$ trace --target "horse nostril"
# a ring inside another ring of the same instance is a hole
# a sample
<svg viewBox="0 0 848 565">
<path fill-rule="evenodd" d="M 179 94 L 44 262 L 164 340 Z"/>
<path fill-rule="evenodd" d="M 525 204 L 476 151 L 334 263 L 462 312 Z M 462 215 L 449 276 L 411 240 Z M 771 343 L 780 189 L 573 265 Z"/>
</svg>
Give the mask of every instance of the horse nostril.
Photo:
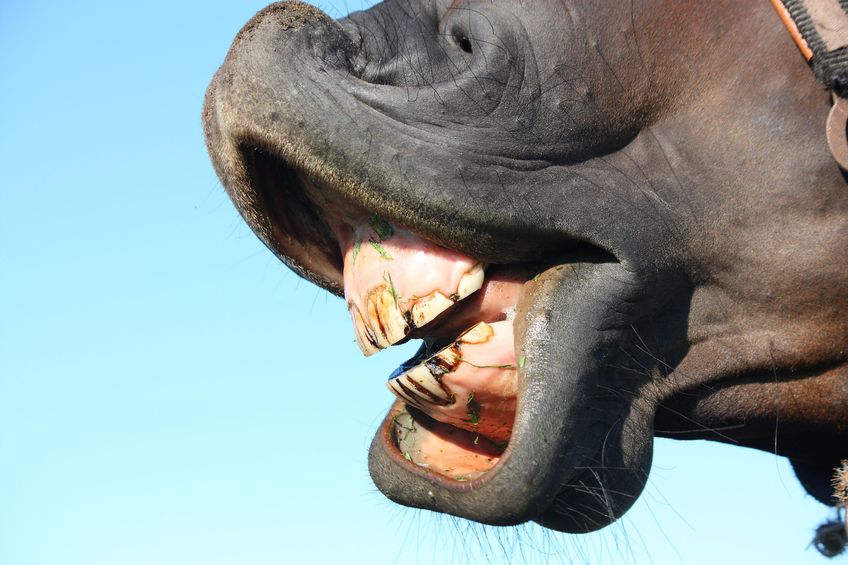
<svg viewBox="0 0 848 565">
<path fill-rule="evenodd" d="M 460 48 L 465 52 L 471 54 L 473 51 L 471 42 L 469 38 L 464 35 L 459 34 L 454 36 L 457 43 Z"/>
</svg>

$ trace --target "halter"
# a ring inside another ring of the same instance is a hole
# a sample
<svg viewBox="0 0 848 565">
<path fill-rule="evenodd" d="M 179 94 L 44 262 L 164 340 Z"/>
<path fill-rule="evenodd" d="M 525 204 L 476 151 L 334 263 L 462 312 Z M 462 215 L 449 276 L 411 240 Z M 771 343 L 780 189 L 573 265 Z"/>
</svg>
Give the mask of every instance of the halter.
<svg viewBox="0 0 848 565">
<path fill-rule="evenodd" d="M 843 169 L 848 170 L 848 103 L 848 0 L 770 0 L 801 53 L 812 69 L 816 77 L 833 95 L 833 106 L 826 122 L 826 137 L 833 157 Z"/>
</svg>

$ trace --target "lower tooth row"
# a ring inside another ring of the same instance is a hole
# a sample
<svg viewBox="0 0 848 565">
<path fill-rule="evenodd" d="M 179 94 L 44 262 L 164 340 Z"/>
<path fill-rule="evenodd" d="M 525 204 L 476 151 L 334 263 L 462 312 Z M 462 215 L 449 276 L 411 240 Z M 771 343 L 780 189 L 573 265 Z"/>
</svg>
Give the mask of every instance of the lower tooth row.
<svg viewBox="0 0 848 565">
<path fill-rule="evenodd" d="M 455 396 L 447 384 L 443 382 L 444 376 L 455 371 L 458 365 L 462 360 L 462 350 L 464 346 L 484 343 L 490 340 L 494 335 L 494 331 L 491 325 L 484 322 L 480 322 L 459 336 L 455 342 L 401 375 L 390 380 L 387 384 L 390 390 L 400 398 L 420 408 L 424 408 L 429 405 L 442 406 L 453 404 L 456 400 Z"/>
<path fill-rule="evenodd" d="M 516 389 L 512 322 L 503 321 L 491 324 L 480 322 L 460 335 L 454 343 L 389 381 L 386 385 L 397 397 L 442 422 L 471 431 L 497 441 L 506 441 L 510 437 L 515 408 Z"/>
</svg>

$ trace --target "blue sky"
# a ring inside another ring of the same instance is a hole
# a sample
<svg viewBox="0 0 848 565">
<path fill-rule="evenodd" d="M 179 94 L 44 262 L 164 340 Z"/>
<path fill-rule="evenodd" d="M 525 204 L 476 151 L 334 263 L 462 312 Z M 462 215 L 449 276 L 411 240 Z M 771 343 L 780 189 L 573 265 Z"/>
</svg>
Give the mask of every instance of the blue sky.
<svg viewBox="0 0 848 565">
<path fill-rule="evenodd" d="M 379 495 L 367 476 L 366 453 L 371 436 L 391 400 L 383 379 L 415 346 L 365 359 L 358 354 L 343 302 L 298 279 L 271 256 L 243 224 L 225 196 L 206 156 L 199 119 L 204 90 L 239 27 L 264 4 L 257 2 L 28 2 L 0 2 L 0 266 L 0 565 L 198 564 L 511 562 L 640 563 L 824 563 L 808 545 L 812 529 L 830 513 L 803 493 L 787 463 L 768 454 L 705 443 L 658 442 L 651 482 L 645 494 L 621 523 L 590 537 L 550 534 L 532 526 L 514 530 L 490 530 L 394 505 Z M 352 1 L 319 4 L 335 16 L 363 5 Z"/>
</svg>

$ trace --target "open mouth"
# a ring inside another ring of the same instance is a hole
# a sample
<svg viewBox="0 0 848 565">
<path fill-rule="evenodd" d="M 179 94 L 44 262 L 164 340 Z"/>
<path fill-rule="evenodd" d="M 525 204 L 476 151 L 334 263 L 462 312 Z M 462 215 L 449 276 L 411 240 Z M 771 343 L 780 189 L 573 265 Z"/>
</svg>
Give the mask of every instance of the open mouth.
<svg viewBox="0 0 848 565">
<path fill-rule="evenodd" d="M 390 375 L 386 386 L 399 399 L 388 420 L 390 443 L 399 455 L 423 472 L 459 482 L 475 480 L 495 465 L 510 442 L 517 401 L 517 370 L 525 362 L 514 353 L 513 320 L 526 283 L 547 267 L 541 263 L 491 265 L 430 242 L 370 211 L 340 199 L 331 187 L 302 172 L 297 171 L 277 157 L 260 150 L 243 151 L 254 189 L 251 198 L 268 217 L 272 233 L 285 232 L 285 237 L 274 236 L 272 244 L 283 257 L 300 251 L 288 243 L 294 240 L 307 251 L 298 261 L 312 272 L 323 273 L 330 291 L 343 290 L 356 341 L 364 356 L 412 339 L 423 340 L 419 352 Z"/>
<path fill-rule="evenodd" d="M 262 218 L 254 228 L 260 234 L 267 227 L 266 243 L 288 263 L 329 290 L 345 297 L 356 341 L 365 356 L 414 338 L 423 340 L 418 352 L 388 377 L 387 387 L 397 398 L 372 445 L 372 466 L 389 464 L 449 492 L 468 493 L 503 474 L 513 450 L 515 420 L 529 395 L 538 393 L 521 380 L 528 358 L 521 348 L 537 316 L 530 313 L 541 280 L 554 281 L 579 274 L 579 265 L 616 263 L 610 255 L 591 245 L 576 243 L 551 262 L 535 261 L 506 264 L 489 263 L 433 243 L 345 197 L 331 182 L 290 166 L 285 159 L 245 143 L 240 151 L 249 181 L 234 200 L 248 204 Z M 516 523 L 531 519 L 541 520 L 545 512 L 561 513 L 564 506 L 552 504 L 565 486 L 552 479 L 544 489 L 536 484 L 532 505 L 520 512 L 503 512 L 495 518 L 474 518 L 493 523 Z M 591 529 L 607 522 L 611 517 L 582 515 L 577 529 Z M 404 495 L 401 502 L 460 514 L 439 502 L 411 501 Z M 550 442 L 559 432 L 554 429 L 535 429 L 534 441 Z M 391 479 L 380 488 L 394 499 Z M 575 529 L 547 518 L 554 528 Z M 551 458 L 557 459 L 556 446 L 550 446 Z M 586 455 L 575 449 L 577 458 Z M 422 496 L 433 498 L 432 490 Z"/>
<path fill-rule="evenodd" d="M 414 338 L 423 340 L 419 353 L 388 377 L 387 388 L 397 399 L 371 444 L 368 469 L 379 490 L 393 501 L 489 524 L 508 525 L 534 520 L 551 529 L 580 532 L 604 527 L 627 510 L 642 489 L 651 460 L 653 405 L 633 406 L 648 375 L 627 356 L 632 322 L 642 308 L 645 284 L 617 241 L 594 216 L 612 217 L 592 195 L 606 186 L 610 169 L 592 165 L 560 182 L 550 175 L 564 172 L 533 159 L 479 158 L 468 146 L 444 144 L 444 136 L 404 125 L 367 102 L 384 87 L 365 83 L 350 71 L 356 47 L 343 27 L 301 4 L 275 5 L 245 26 L 207 92 L 203 121 L 211 158 L 226 190 L 253 231 L 297 274 L 344 298 L 356 340 L 365 356 Z M 312 24 L 290 29 L 306 11 Z M 564 217 L 553 209 L 563 199 L 570 204 Z"/>
</svg>

